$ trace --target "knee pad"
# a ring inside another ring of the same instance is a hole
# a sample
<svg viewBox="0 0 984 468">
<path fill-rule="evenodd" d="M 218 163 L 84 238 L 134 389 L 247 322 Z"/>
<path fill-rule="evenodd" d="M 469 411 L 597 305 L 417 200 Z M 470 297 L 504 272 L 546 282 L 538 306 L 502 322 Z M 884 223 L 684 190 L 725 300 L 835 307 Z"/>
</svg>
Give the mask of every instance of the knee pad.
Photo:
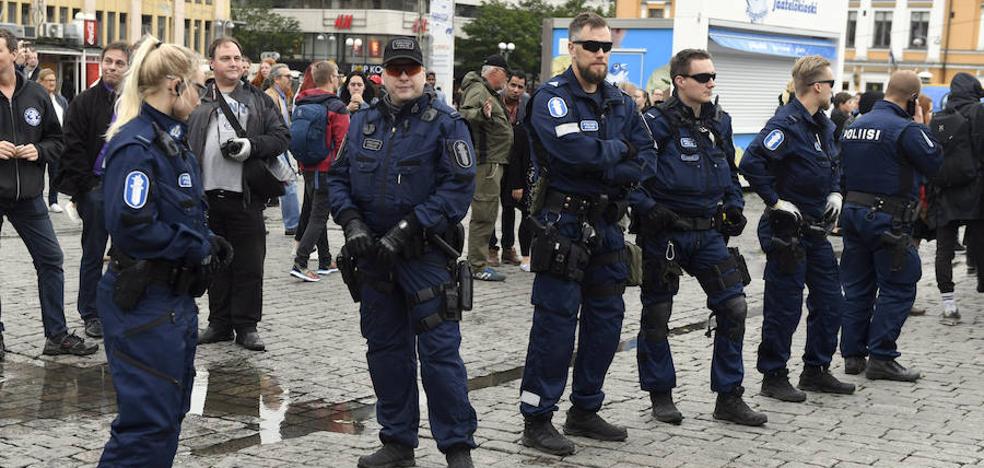
<svg viewBox="0 0 984 468">
<path fill-rule="evenodd" d="M 726 336 L 733 341 L 740 343 L 743 339 L 745 328 L 745 323 L 747 316 L 747 303 L 744 296 L 740 295 L 726 301 L 722 304 L 717 312 L 720 316 L 728 321 L 730 326 L 726 332 Z"/>
<path fill-rule="evenodd" d="M 672 302 L 663 302 L 644 307 L 642 312 L 640 332 L 641 336 L 651 343 L 657 343 L 668 338 L 669 329 L 668 324 L 672 309 Z"/>
</svg>

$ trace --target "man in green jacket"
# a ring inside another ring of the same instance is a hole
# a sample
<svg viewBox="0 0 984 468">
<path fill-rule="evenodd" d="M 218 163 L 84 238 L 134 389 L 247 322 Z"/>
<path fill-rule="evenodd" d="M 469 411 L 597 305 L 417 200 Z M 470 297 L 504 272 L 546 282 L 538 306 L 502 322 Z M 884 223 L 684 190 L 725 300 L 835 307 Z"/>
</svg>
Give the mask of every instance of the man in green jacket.
<svg viewBox="0 0 984 468">
<path fill-rule="evenodd" d="M 491 55 L 485 61 L 480 74 L 473 71 L 464 76 L 461 87 L 462 99 L 458 110 L 469 123 L 478 161 L 476 168 L 476 187 L 471 208 L 468 239 L 468 259 L 474 273 L 474 278 L 485 281 L 504 281 L 506 277 L 489 266 L 488 247 L 498 214 L 500 187 L 505 164 L 507 164 L 512 143 L 513 131 L 499 94 L 508 80 L 507 63 L 500 55 Z"/>
</svg>

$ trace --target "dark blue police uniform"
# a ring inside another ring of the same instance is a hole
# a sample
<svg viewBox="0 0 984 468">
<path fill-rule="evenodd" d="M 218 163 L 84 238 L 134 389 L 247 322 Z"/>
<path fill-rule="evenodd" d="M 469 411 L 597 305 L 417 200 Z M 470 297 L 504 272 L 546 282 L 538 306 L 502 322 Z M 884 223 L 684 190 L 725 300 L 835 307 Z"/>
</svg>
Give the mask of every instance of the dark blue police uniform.
<svg viewBox="0 0 984 468">
<path fill-rule="evenodd" d="M 112 422 L 111 435 L 100 461 L 100 466 L 171 466 L 177 447 L 181 424 L 189 408 L 194 376 L 194 361 L 197 339 L 198 310 L 192 294 L 176 292 L 159 270 L 120 274 L 119 259 L 146 260 L 156 265 L 173 265 L 175 274 L 194 269 L 210 256 L 212 235 L 206 224 L 203 188 L 196 158 L 186 146 L 186 125 L 144 104 L 137 118 L 125 124 L 108 144 L 103 185 L 105 224 L 112 240 L 115 260 L 99 282 L 97 294 L 98 309 L 103 325 L 107 358 L 117 395 L 118 417 Z M 125 310 L 113 299 L 122 275 L 141 276 L 151 280 L 134 307 Z"/>
<path fill-rule="evenodd" d="M 806 366 L 827 367 L 836 348 L 843 300 L 836 257 L 826 235 L 825 225 L 835 220 L 822 220 L 828 196 L 840 190 L 840 173 L 833 133 L 836 125 L 822 112 L 811 115 L 799 100 L 794 99 L 775 114 L 747 148 L 740 163 L 740 170 L 754 191 L 771 207 L 780 199 L 793 203 L 804 216 L 802 223 L 767 208 L 759 223 L 758 232 L 760 244 L 767 255 L 763 316 L 762 341 L 758 349 L 758 370 L 764 374 L 784 372 L 790 355 L 791 340 L 801 318 L 804 285 L 809 287 L 806 349 L 802 359 Z"/>
<path fill-rule="evenodd" d="M 672 308 L 672 300 L 679 290 L 679 269 L 674 276 L 666 265 L 675 265 L 698 279 L 708 298 L 706 304 L 716 318 L 717 330 L 714 340 L 711 373 L 711 391 L 729 394 L 740 388 L 743 379 L 742 344 L 747 307 L 744 296 L 742 274 L 714 220 L 722 210 L 743 210 L 744 203 L 734 163 L 734 151 L 730 116 L 714 104 L 703 104 L 699 116 L 693 116 L 692 109 L 674 95 L 659 107 L 647 111 L 645 118 L 658 148 L 656 177 L 643 182 L 642 188 L 648 195 L 643 203 L 632 205 L 635 212 L 643 216 L 658 204 L 681 218 L 667 229 L 647 229 L 644 222 L 637 240 L 643 248 L 644 274 L 641 296 L 643 307 L 637 354 L 641 388 L 649 392 L 666 393 L 676 386 L 676 376 L 668 339 L 668 324 Z"/>
<path fill-rule="evenodd" d="M 619 342 L 624 310 L 623 293 L 628 275 L 623 234 L 617 223 L 625 211 L 630 188 L 639 182 L 653 157 L 652 140 L 632 99 L 607 82 L 601 83 L 596 93 L 586 94 L 569 67 L 563 74 L 553 77 L 538 89 L 530 105 L 529 123 L 533 142 L 533 159 L 542 180 L 545 203 L 533 216 L 547 229 L 536 234 L 531 251 L 531 267 L 536 274 L 532 292 L 534 314 L 521 389 L 521 413 L 528 417 L 546 417 L 552 415 L 563 392 L 574 347 L 575 329 L 580 327 L 577 356 L 574 362 L 571 402 L 575 408 L 587 412 L 598 412 L 604 400 L 603 383 Z M 573 259 L 565 265 L 557 261 L 561 257 L 579 257 L 574 252 L 582 252 L 580 266 Z M 544 252 L 539 247 L 561 246 L 566 252 Z"/>
<path fill-rule="evenodd" d="M 441 452 L 463 445 L 474 449 L 473 434 L 477 426 L 476 414 L 468 401 L 466 369 L 459 354 L 461 337 L 458 321 L 432 321 L 446 304 L 440 295 L 421 293 L 438 289 L 451 281 L 446 253 L 428 246 L 420 255 L 399 258 L 392 266 L 368 257 L 357 261 L 362 276 L 361 299 L 361 330 L 368 343 L 367 362 L 377 398 L 376 415 L 382 428 L 378 437 L 384 444 L 395 443 L 410 447 L 418 446 L 419 400 L 416 373 L 419 358 L 423 386 L 426 391 L 431 429 Z M 468 210 L 475 187 L 474 152 L 466 123 L 457 112 L 427 93 L 415 101 L 404 104 L 395 116 L 383 101 L 354 115 L 343 147 L 327 177 L 333 218 L 342 226 L 355 218 L 363 220 L 378 239 L 410 215 L 427 233 L 442 234 L 455 228 Z"/>
<path fill-rule="evenodd" d="M 840 348 L 845 358 L 870 356 L 878 360 L 889 361 L 900 355 L 896 348 L 896 342 L 916 296 L 916 285 L 921 276 L 921 265 L 917 250 L 910 240 L 918 195 L 918 176 L 933 177 L 942 165 L 941 145 L 926 126 L 913 122 L 902 108 L 888 101 L 878 101 L 870 112 L 863 115 L 844 131 L 841 139 L 844 188 L 847 192 L 844 209 L 840 219 L 844 243 L 841 265 L 845 301 Z"/>
</svg>

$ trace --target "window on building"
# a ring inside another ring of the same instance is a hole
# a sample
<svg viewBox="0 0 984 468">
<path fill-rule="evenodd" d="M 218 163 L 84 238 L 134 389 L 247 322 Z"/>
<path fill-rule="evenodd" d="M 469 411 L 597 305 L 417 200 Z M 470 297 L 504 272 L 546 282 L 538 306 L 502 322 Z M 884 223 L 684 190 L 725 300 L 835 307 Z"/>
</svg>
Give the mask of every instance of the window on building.
<svg viewBox="0 0 984 468">
<path fill-rule="evenodd" d="M 891 33 L 893 17 L 893 12 L 889 11 L 878 11 L 874 13 L 874 34 L 872 46 L 876 48 L 888 48 L 891 44 Z"/>
<path fill-rule="evenodd" d="M 661 8 L 651 8 L 647 10 L 647 18 L 665 18 L 665 9 Z"/>
<path fill-rule="evenodd" d="M 167 17 L 161 16 L 157 16 L 157 33 L 156 35 L 159 40 L 166 42 L 168 41 L 167 34 Z"/>
<path fill-rule="evenodd" d="M 865 86 L 865 92 L 875 91 L 884 92 L 884 83 L 878 82 L 868 82 Z"/>
<path fill-rule="evenodd" d="M 119 40 L 126 40 L 128 32 L 128 13 L 119 13 Z"/>
<path fill-rule="evenodd" d="M 478 5 L 473 5 L 455 4 L 455 16 L 465 18 L 476 18 L 478 15 Z"/>
<path fill-rule="evenodd" d="M 8 3 L 7 8 L 5 22 L 12 23 L 16 23 L 17 19 L 17 3 Z"/>
<path fill-rule="evenodd" d="M 111 42 L 116 40 L 117 18 L 117 12 L 107 12 L 106 37 L 107 43 Z"/>
<path fill-rule="evenodd" d="M 68 8 L 66 7 L 60 7 L 58 11 L 59 11 L 58 22 L 63 24 L 69 22 L 73 19 L 69 17 L 68 12 Z"/>
<path fill-rule="evenodd" d="M 152 22 L 152 16 L 148 15 L 141 15 L 141 35 L 151 34 L 153 33 Z"/>
<path fill-rule="evenodd" d="M 55 7 L 51 6 L 47 6 L 46 9 L 46 15 L 44 23 L 45 22 L 55 22 Z"/>
<path fill-rule="evenodd" d="M 193 43 L 190 47 L 196 51 L 200 51 L 201 47 L 201 38 L 202 30 L 201 24 L 202 22 L 198 20 L 193 20 Z"/>
<path fill-rule="evenodd" d="M 27 3 L 20 4 L 21 8 L 21 19 L 20 23 L 23 25 L 29 25 L 33 23 L 30 13 L 30 5 L 31 4 Z"/>
<path fill-rule="evenodd" d="M 910 15 L 910 21 L 909 48 L 918 49 L 926 49 L 928 40 L 929 11 L 913 11 Z"/>
<path fill-rule="evenodd" d="M 184 23 L 184 32 L 185 30 L 184 39 L 184 47 L 192 47 L 190 42 L 191 38 L 191 20 L 185 18 Z"/>
<path fill-rule="evenodd" d="M 203 20 L 204 28 L 204 37 L 206 45 L 210 44 L 214 39 L 212 36 L 212 22 L 207 20 Z"/>
<path fill-rule="evenodd" d="M 855 47 L 856 32 L 857 26 L 857 18 L 858 16 L 857 11 L 849 11 L 848 13 L 847 26 L 845 36 L 845 43 L 846 47 L 850 48 Z"/>
<path fill-rule="evenodd" d="M 78 14 L 82 11 L 79 9 L 74 9 L 73 7 L 72 11 L 71 16 L 66 22 L 70 22 L 77 18 Z"/>
<path fill-rule="evenodd" d="M 104 16 L 102 11 L 96 11 L 95 15 L 96 19 L 96 44 L 98 45 L 105 44 L 103 32 L 104 30 Z"/>
</svg>

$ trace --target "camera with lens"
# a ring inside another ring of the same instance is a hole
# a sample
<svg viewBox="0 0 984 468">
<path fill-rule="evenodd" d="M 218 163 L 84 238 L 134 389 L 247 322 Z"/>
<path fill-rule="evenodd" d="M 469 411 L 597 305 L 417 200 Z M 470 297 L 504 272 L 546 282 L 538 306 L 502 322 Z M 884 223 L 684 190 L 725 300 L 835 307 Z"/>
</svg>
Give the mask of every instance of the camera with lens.
<svg viewBox="0 0 984 468">
<path fill-rule="evenodd" d="M 220 145 L 220 150 L 222 155 L 226 158 L 231 159 L 233 155 L 238 154 L 242 149 L 243 143 L 231 139 L 224 142 Z"/>
</svg>

